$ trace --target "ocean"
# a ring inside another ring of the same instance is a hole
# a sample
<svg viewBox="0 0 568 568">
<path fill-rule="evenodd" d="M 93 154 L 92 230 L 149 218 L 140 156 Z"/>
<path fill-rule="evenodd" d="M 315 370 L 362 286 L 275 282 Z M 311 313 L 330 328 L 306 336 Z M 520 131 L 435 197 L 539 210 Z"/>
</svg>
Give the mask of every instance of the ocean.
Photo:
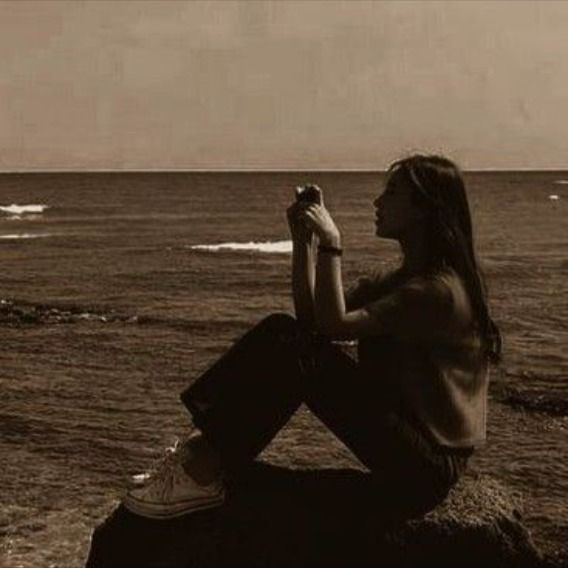
<svg viewBox="0 0 568 568">
<path fill-rule="evenodd" d="M 92 529 L 115 505 L 127 475 L 147 466 L 187 426 L 188 416 L 178 400 L 180 390 L 198 376 L 245 331 L 273 311 L 293 311 L 290 283 L 291 247 L 285 213 L 296 185 L 313 181 L 323 188 L 325 201 L 341 231 L 345 250 L 342 266 L 344 288 L 360 276 L 397 262 L 398 246 L 375 236 L 373 200 L 382 189 L 383 174 L 326 172 L 156 173 L 48 173 L 0 175 L 0 320 L 1 448 L 0 537 L 5 566 L 82 566 Z M 538 545 L 548 554 L 568 558 L 568 366 L 567 361 L 568 281 L 568 172 L 488 172 L 466 174 L 479 254 L 486 275 L 494 316 L 504 335 L 504 364 L 492 374 L 487 445 L 472 458 L 471 469 L 498 478 L 522 500 L 524 519 Z M 325 452 L 319 452 L 317 465 L 325 466 Z"/>
</svg>

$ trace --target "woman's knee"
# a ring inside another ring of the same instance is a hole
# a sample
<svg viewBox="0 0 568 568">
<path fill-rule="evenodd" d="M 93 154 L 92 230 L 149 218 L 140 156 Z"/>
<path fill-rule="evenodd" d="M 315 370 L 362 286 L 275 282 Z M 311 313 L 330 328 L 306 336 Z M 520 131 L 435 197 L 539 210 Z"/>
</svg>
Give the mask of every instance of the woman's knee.
<svg viewBox="0 0 568 568">
<path fill-rule="evenodd" d="M 257 326 L 272 331 L 282 332 L 280 331 L 296 331 L 298 328 L 298 322 L 295 317 L 290 314 L 283 312 L 275 312 L 263 318 Z"/>
</svg>

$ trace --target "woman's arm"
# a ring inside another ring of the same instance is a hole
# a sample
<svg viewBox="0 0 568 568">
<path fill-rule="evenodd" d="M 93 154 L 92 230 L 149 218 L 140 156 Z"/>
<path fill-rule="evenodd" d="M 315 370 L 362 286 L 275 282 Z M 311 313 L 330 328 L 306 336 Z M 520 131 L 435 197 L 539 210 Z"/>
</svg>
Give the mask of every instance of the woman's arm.
<svg viewBox="0 0 568 568">
<path fill-rule="evenodd" d="M 308 239 L 293 239 L 292 280 L 292 286 L 294 305 L 296 317 L 298 321 L 310 329 L 315 329 L 314 302 L 315 271 L 314 262 L 315 254 L 314 249 L 316 240 L 313 235 Z"/>
<path fill-rule="evenodd" d="M 337 291 L 341 284 L 340 262 L 338 257 L 322 254 L 317 265 L 317 280 L 321 285 L 316 287 L 316 311 L 318 323 L 318 331 L 333 338 L 340 339 L 351 339 L 374 335 L 388 334 L 410 342 L 444 342 L 460 336 L 464 329 L 457 324 L 456 302 L 449 288 L 440 283 L 427 280 L 406 284 L 375 301 L 371 301 L 360 308 L 347 312 L 342 307 Z M 325 320 L 320 317 L 323 313 L 327 314 Z M 321 309 L 318 303 L 321 297 Z"/>
<path fill-rule="evenodd" d="M 365 311 L 360 309 L 350 312 L 346 312 L 346 305 L 342 282 L 340 256 L 323 251 L 318 251 L 314 294 L 313 311 L 316 330 L 320 333 L 328 336 L 333 339 L 350 339 L 376 333 L 376 320 Z M 299 219 L 306 222 L 307 226 L 313 230 L 322 245 L 341 248 L 341 236 L 339 230 L 324 205 L 322 198 L 319 203 L 308 203 L 299 214 Z"/>
<path fill-rule="evenodd" d="M 314 263 L 315 255 L 314 248 L 316 244 L 316 236 L 313 231 L 305 222 L 300 219 L 303 210 L 307 207 L 308 203 L 296 200 L 287 210 L 287 217 L 293 243 L 292 264 L 292 289 L 295 313 L 297 320 L 309 329 L 315 329 L 314 300 L 315 268 Z"/>
<path fill-rule="evenodd" d="M 350 311 L 346 310 L 342 281 L 340 256 L 319 250 L 317 262 L 314 305 L 314 312 L 317 331 L 334 339 L 352 339 L 371 335 L 390 334 L 408 341 L 431 341 L 448 335 L 448 330 L 452 329 L 452 318 L 455 318 L 455 300 L 450 287 L 445 282 L 426 279 L 411 281 L 377 300 L 367 303 L 363 307 Z M 341 236 L 333 220 L 323 205 L 312 204 L 305 209 L 303 216 L 319 237 L 322 245 L 341 248 Z"/>
<path fill-rule="evenodd" d="M 314 302 L 315 306 L 315 314 L 318 330 L 322 333 L 333 333 L 337 326 L 344 318 L 346 313 L 345 298 L 342 281 L 341 268 L 341 257 L 324 252 L 319 252 L 317 258 L 315 296 Z M 321 240 L 323 245 L 341 248 L 340 236 Z"/>
<path fill-rule="evenodd" d="M 320 333 L 335 339 L 352 339 L 376 333 L 376 323 L 375 318 L 369 315 L 366 311 L 359 309 L 347 312 L 341 272 L 341 256 L 320 251 L 317 258 L 316 277 L 314 296 L 314 315 L 316 330 Z M 341 248 L 341 234 L 323 203 L 320 204 L 309 204 L 299 217 L 306 221 L 319 238 L 322 245 Z"/>
</svg>

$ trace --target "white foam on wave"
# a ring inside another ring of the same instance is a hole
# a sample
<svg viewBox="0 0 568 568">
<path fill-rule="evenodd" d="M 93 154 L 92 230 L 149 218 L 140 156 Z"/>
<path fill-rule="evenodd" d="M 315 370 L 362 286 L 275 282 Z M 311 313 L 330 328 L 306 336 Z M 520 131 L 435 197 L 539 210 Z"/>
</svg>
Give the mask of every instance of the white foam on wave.
<svg viewBox="0 0 568 568">
<path fill-rule="evenodd" d="M 568 180 L 564 179 L 559 179 L 561 180 L 556 180 L 552 183 L 559 185 L 568 185 Z"/>
<path fill-rule="evenodd" d="M 6 234 L 0 235 L 0 239 L 12 240 L 23 239 L 28 239 L 43 238 L 53 236 L 53 233 L 15 233 L 11 234 Z"/>
<path fill-rule="evenodd" d="M 47 205 L 39 204 L 30 204 L 24 205 L 13 204 L 6 206 L 0 206 L 0 211 L 7 213 L 12 215 L 33 214 L 43 213 L 48 207 Z"/>
<path fill-rule="evenodd" d="M 232 242 L 216 244 L 206 244 L 189 246 L 189 248 L 196 250 L 204 250 L 214 252 L 222 250 L 229 250 L 240 251 L 244 250 L 248 251 L 252 250 L 267 253 L 288 253 L 292 252 L 292 240 L 284 240 L 282 241 L 251 242 L 244 243 Z"/>
</svg>

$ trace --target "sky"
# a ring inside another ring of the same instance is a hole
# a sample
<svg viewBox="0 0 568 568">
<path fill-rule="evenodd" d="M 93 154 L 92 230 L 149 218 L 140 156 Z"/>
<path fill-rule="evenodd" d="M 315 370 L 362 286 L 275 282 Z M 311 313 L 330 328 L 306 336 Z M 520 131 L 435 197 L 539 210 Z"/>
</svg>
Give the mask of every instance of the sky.
<svg viewBox="0 0 568 568">
<path fill-rule="evenodd" d="M 276 1 L 36 1 L 0 1 L 0 170 L 307 169 L 383 169 L 393 160 L 414 151 L 445 153 L 466 169 L 567 169 L 568 149 L 568 2 L 528 1 Z"/>
</svg>

